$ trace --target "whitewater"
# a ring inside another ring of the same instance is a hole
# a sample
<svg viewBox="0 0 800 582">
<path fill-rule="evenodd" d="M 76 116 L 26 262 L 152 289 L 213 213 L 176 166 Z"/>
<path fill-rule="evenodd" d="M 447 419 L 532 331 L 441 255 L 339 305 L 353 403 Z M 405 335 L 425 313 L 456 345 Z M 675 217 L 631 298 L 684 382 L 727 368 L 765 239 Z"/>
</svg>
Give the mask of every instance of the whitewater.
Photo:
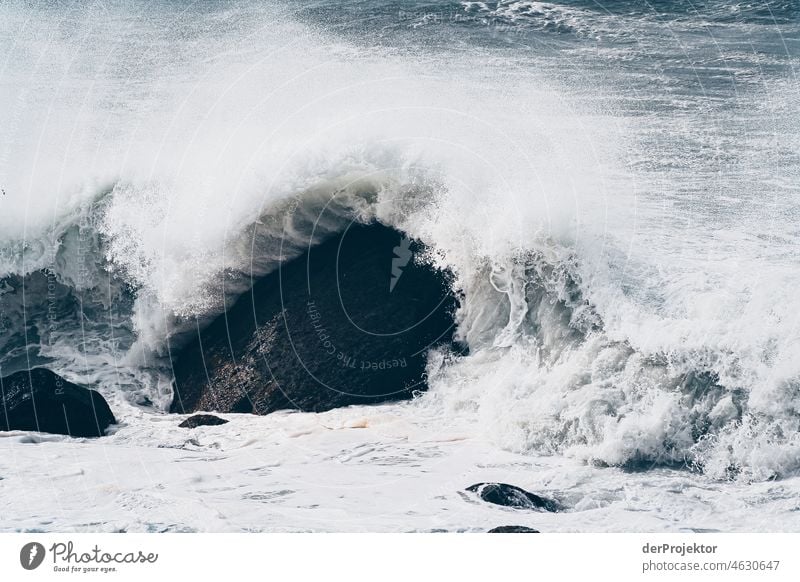
<svg viewBox="0 0 800 582">
<path fill-rule="evenodd" d="M 480 531 L 511 523 L 551 531 L 800 531 L 800 81 L 800 10 L 791 0 L 615 2 L 393 2 L 378 0 L 324 3 L 32 2 L 0 2 L 0 374 L 42 365 L 104 394 L 120 424 L 99 441 L 21 432 L 0 433 L 0 530 L 13 531 Z M 340 232 L 353 222 L 381 222 L 427 244 L 431 264 L 451 272 L 458 297 L 457 335 L 470 349 L 464 356 L 433 351 L 428 360 L 428 390 L 409 402 L 350 407 L 319 414 L 223 415 L 230 423 L 188 430 L 177 427 L 184 416 L 167 414 L 172 397 L 168 339 L 201 328 L 260 277 L 302 252 L 311 237 Z M 560 499 L 566 512 L 525 514 L 481 503 L 463 489 L 481 481 L 503 481 Z"/>
</svg>

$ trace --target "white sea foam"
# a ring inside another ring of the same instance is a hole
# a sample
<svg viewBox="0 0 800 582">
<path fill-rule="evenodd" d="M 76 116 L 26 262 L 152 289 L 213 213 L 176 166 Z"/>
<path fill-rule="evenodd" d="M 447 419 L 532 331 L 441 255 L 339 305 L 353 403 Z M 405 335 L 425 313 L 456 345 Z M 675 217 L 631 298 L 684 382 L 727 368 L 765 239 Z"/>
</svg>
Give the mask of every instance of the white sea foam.
<svg viewBox="0 0 800 582">
<path fill-rule="evenodd" d="M 145 397 L 164 409 L 170 392 L 153 359 L 178 321 L 211 315 L 223 309 L 223 288 L 236 292 L 306 246 L 313 228 L 317 237 L 343 228 L 350 220 L 381 220 L 429 244 L 433 262 L 452 271 L 463 300 L 457 323 L 471 355 L 458 359 L 432 354 L 429 393 L 396 413 L 468 423 L 480 438 L 520 454 L 565 456 L 577 463 L 612 465 L 688 463 L 713 479 L 756 481 L 794 475 L 800 468 L 800 354 L 797 235 L 799 150 L 796 81 L 781 80 L 739 97 L 730 108 L 689 115 L 664 110 L 651 115 L 614 106 L 614 78 L 588 88 L 580 75 L 555 74 L 551 62 L 511 51 L 397 51 L 351 42 L 263 6 L 205 13 L 160 7 L 157 15 L 142 15 L 123 2 L 102 13 L 86 8 L 66 14 L 12 2 L 0 6 L 0 40 L 10 49 L 0 64 L 0 126 L 7 128 L 0 149 L 0 184 L 6 192 L 0 222 L 0 275 L 24 275 L 51 266 L 62 284 L 86 292 L 104 306 L 116 303 L 123 281 L 135 291 L 135 302 L 121 314 L 122 339 L 110 340 L 99 329 L 63 330 L 41 355 L 54 358 L 68 378 L 92 383 L 110 397 L 128 423 L 155 422 L 127 403 Z M 690 383 L 686 376 L 705 372 L 718 378 L 711 388 Z M 526 3 L 552 13 L 551 4 Z"/>
</svg>

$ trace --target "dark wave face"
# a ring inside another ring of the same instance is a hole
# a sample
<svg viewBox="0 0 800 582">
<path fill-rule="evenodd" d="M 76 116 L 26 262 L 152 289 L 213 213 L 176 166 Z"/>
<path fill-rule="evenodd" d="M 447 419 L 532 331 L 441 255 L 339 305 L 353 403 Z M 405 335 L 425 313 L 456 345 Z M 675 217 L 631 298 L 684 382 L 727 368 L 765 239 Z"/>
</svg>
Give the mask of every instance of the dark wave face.
<svg viewBox="0 0 800 582">
<path fill-rule="evenodd" d="M 800 265 L 800 5 L 795 1 L 668 1 L 334 2 L 103 2 L 103 7 L 14 1 L 0 3 L 0 160 L 0 374 L 43 364 L 104 394 L 123 420 L 173 406 L 169 346 L 224 326 L 226 313 L 248 292 L 352 224 L 384 226 L 424 246 L 430 272 L 447 273 L 447 296 L 458 297 L 454 336 L 465 349 L 454 356 L 433 349 L 414 365 L 431 389 L 420 401 L 442 419 L 457 410 L 495 444 L 520 453 L 566 455 L 597 466 L 687 466 L 715 479 L 766 480 L 800 472 L 800 343 L 798 336 Z M 218 338 L 215 346 L 224 353 L 229 337 Z M 310 398 L 307 410 L 326 409 Z"/>
</svg>

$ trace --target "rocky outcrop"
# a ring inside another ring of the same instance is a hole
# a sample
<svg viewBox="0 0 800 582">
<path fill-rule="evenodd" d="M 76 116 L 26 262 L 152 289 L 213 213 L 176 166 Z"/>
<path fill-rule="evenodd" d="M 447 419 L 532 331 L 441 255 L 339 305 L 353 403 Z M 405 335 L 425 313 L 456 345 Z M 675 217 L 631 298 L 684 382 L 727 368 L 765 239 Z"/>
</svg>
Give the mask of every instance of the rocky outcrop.
<svg viewBox="0 0 800 582">
<path fill-rule="evenodd" d="M 21 371 L 1 379 L 2 398 L 0 409 L 0 431 L 19 430 L 34 431 L 68 435 L 75 437 L 96 437 L 103 436 L 107 428 L 116 421 L 105 399 L 97 392 L 71 383 L 49 370 L 42 368 L 36 368 L 28 371 Z"/>
<path fill-rule="evenodd" d="M 366 225 L 356 224 L 264 277 L 188 344 L 173 345 L 175 393 L 171 411 L 185 413 L 200 410 L 264 414 L 281 409 L 322 411 L 346 405 L 375 403 L 406 398 L 427 387 L 425 373 L 428 351 L 433 347 L 452 343 L 456 299 L 451 291 L 447 275 L 418 260 L 424 249 L 395 230 L 378 224 Z"/>
<path fill-rule="evenodd" d="M 467 488 L 467 491 L 475 493 L 484 501 L 501 506 L 523 509 L 545 510 L 551 512 L 556 512 L 563 509 L 557 501 L 534 494 L 512 485 L 501 483 L 478 483 Z"/>
<path fill-rule="evenodd" d="M 214 426 L 228 423 L 229 421 L 210 414 L 197 414 L 199 415 L 194 415 L 186 419 L 181 423 L 179 425 L 180 428 L 195 428 L 199 426 Z"/>
<path fill-rule="evenodd" d="M 524 526 L 515 526 L 499 526 L 492 529 L 486 533 L 540 533 L 538 530 Z"/>
</svg>

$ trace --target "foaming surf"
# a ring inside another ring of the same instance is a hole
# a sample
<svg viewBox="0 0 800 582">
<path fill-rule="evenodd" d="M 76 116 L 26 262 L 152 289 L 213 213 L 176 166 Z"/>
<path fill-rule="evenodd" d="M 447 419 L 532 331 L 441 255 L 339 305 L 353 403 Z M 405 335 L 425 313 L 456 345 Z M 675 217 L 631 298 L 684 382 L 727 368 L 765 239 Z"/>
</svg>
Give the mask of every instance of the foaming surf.
<svg viewBox="0 0 800 582">
<path fill-rule="evenodd" d="M 800 207 L 797 183 L 800 127 L 784 112 L 797 110 L 796 78 L 774 75 L 755 90 L 747 79 L 753 63 L 742 64 L 743 87 L 725 107 L 713 100 L 728 90 L 714 76 L 705 101 L 694 98 L 681 74 L 647 78 L 666 90 L 653 96 L 657 113 L 642 111 L 642 69 L 615 71 L 599 80 L 574 48 L 562 64 L 527 50 L 517 34 L 509 47 L 486 42 L 477 24 L 474 41 L 484 52 L 427 46 L 397 51 L 383 41 L 374 46 L 324 28 L 308 14 L 260 6 L 183 12 L 167 4 L 146 18 L 127 3 L 115 4 L 101 17 L 89 8 L 66 13 L 11 2 L 0 8 L 3 41 L 12 48 L 1 66 L 0 123 L 9 130 L 0 150 L 0 183 L 4 190 L 0 243 L 0 301 L 3 330 L 2 374 L 37 364 L 51 365 L 70 380 L 96 387 L 118 407 L 131 432 L 168 409 L 171 396 L 166 338 L 203 325 L 260 277 L 351 222 L 382 222 L 426 243 L 430 262 L 453 273 L 453 287 L 463 299 L 455 319 L 469 355 L 430 354 L 428 392 L 390 413 L 472 428 L 483 442 L 532 458 L 565 457 L 576 467 L 659 470 L 679 467 L 711 480 L 747 483 L 792 477 L 800 470 L 800 356 L 796 218 Z M 513 20 L 545 22 L 522 34 L 554 34 L 579 38 L 614 16 L 595 14 L 590 7 L 527 2 L 455 7 Z M 644 43 L 624 46 L 620 63 L 651 48 Z M 457 35 L 465 21 L 454 21 L 446 33 Z M 643 18 L 641 31 L 658 24 Z"/>
</svg>

